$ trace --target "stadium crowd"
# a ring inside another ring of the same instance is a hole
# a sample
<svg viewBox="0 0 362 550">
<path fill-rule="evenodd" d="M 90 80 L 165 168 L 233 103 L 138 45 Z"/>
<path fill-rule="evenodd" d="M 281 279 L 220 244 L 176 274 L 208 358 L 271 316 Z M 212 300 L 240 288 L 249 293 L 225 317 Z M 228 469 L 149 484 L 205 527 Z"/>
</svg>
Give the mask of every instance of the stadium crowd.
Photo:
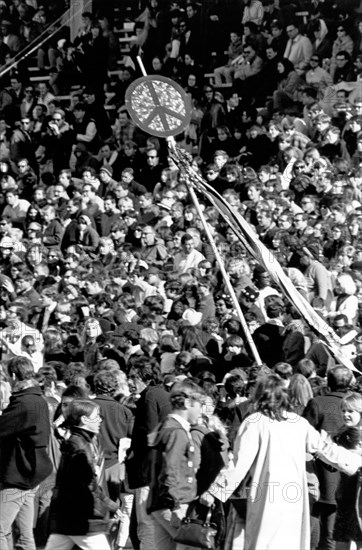
<svg viewBox="0 0 362 550">
<path fill-rule="evenodd" d="M 113 549 L 162 550 L 185 550 L 196 546 L 179 539 L 183 517 L 206 519 L 210 506 L 216 533 L 215 550 L 349 550 L 353 541 L 362 550 L 361 442 L 362 438 L 362 12 L 358 1 L 258 0 L 163 1 L 130 2 L 135 26 L 128 54 L 122 57 L 111 10 L 104 4 L 82 14 L 82 26 L 73 42 L 65 25 L 35 52 L 40 81 L 32 79 L 27 58 L 9 70 L 15 56 L 62 14 L 68 2 L 29 0 L 0 0 L 0 547 L 26 550 Z M 124 104 L 128 85 L 141 75 L 136 56 L 141 56 L 148 73 L 170 77 L 181 85 L 190 98 L 191 122 L 175 142 L 192 156 L 192 167 L 248 221 L 257 238 L 270 250 L 296 288 L 340 338 L 344 356 L 354 364 L 354 371 L 339 362 L 271 279 L 267 269 L 252 258 L 215 207 L 199 194 L 204 217 L 222 258 L 259 356 L 255 358 L 190 195 L 185 174 L 170 157 L 166 141 L 147 134 L 133 123 Z"/>
</svg>

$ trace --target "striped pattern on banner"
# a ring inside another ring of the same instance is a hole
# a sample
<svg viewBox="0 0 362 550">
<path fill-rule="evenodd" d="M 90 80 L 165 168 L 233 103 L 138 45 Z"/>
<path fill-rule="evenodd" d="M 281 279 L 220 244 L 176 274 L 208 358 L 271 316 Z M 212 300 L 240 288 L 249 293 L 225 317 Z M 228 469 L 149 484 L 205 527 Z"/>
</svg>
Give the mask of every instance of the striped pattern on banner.
<svg viewBox="0 0 362 550">
<path fill-rule="evenodd" d="M 227 202 L 218 192 L 205 182 L 201 175 L 197 173 L 191 164 L 187 153 L 175 146 L 170 146 L 172 157 L 183 173 L 186 183 L 192 186 L 208 199 L 232 229 L 250 255 L 260 263 L 268 272 L 273 281 L 278 285 L 283 293 L 296 308 L 311 328 L 328 348 L 337 361 L 354 371 L 359 372 L 348 357 L 344 355 L 340 339 L 329 325 L 318 315 L 310 304 L 298 291 L 284 272 L 280 264 L 272 253 L 259 239 L 250 225 L 237 210 L 230 206 Z"/>
</svg>

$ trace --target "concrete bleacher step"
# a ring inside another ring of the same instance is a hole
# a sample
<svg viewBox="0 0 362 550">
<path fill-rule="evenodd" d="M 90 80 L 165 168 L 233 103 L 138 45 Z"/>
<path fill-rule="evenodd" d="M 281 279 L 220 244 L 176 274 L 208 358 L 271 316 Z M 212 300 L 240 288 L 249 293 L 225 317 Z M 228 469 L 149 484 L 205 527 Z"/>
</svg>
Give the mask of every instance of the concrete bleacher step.
<svg viewBox="0 0 362 550">
<path fill-rule="evenodd" d="M 32 76 L 29 78 L 30 82 L 43 82 L 51 80 L 49 75 L 35 75 L 37 76 Z"/>
</svg>

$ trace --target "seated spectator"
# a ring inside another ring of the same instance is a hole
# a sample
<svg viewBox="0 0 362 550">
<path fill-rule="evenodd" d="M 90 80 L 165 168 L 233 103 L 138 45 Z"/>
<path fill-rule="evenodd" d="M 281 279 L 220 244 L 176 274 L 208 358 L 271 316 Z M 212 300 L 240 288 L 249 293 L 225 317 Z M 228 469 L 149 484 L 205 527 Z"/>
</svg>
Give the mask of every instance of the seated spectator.
<svg viewBox="0 0 362 550">
<path fill-rule="evenodd" d="M 333 72 L 333 83 L 337 84 L 341 82 L 349 82 L 354 80 L 353 67 L 351 60 L 350 54 L 345 50 L 341 50 L 336 54 L 335 61 L 335 66 Z"/>
<path fill-rule="evenodd" d="M 342 57 L 349 61 L 350 57 L 352 54 L 354 45 L 352 38 L 348 35 L 347 31 L 347 27 L 345 23 L 338 23 L 337 32 L 337 37 L 333 43 L 332 50 L 332 54 L 330 66 L 330 71 L 331 75 L 335 82 L 335 72 L 338 66 L 340 69 L 342 61 L 337 62 L 337 57 L 339 53 L 343 52 Z"/>
<path fill-rule="evenodd" d="M 320 57 L 315 53 L 313 53 L 310 59 L 309 65 L 310 67 L 305 74 L 305 78 L 307 85 L 312 87 L 318 90 L 318 97 L 322 98 L 325 90 L 327 88 L 333 84 L 333 80 L 330 74 L 324 69 L 320 65 Z"/>
<path fill-rule="evenodd" d="M 286 58 L 284 58 L 278 62 L 277 69 L 278 88 L 273 95 L 273 111 L 279 111 L 286 107 L 291 105 L 294 101 L 296 92 L 300 84 L 300 77 L 290 61 Z"/>
<path fill-rule="evenodd" d="M 252 89 L 256 86 L 257 78 L 262 69 L 263 63 L 262 59 L 257 54 L 256 47 L 250 44 L 243 47 L 243 55 L 239 62 L 235 64 L 235 71 L 234 73 L 235 85 L 240 91 L 245 103 L 249 100 L 252 94 Z"/>
<path fill-rule="evenodd" d="M 313 56 L 315 55 L 319 59 L 330 58 L 332 51 L 332 43 L 329 34 L 329 30 L 324 19 L 317 19 L 312 25 L 312 29 L 315 40 L 313 42 Z"/>
<path fill-rule="evenodd" d="M 240 38 L 239 34 L 236 32 L 230 32 L 230 43 L 228 49 L 228 60 L 225 66 L 219 67 L 214 70 L 215 78 L 215 84 L 218 88 L 222 83 L 222 77 L 224 77 L 226 83 L 232 83 L 236 65 L 238 57 L 240 57 L 243 52 L 243 45 Z"/>
<path fill-rule="evenodd" d="M 313 47 L 308 37 L 301 34 L 297 24 L 293 22 L 288 24 L 286 28 L 287 34 L 289 38 L 283 56 L 283 58 L 288 60 L 292 65 L 296 71 L 304 71 L 308 64 L 312 55 Z"/>
</svg>

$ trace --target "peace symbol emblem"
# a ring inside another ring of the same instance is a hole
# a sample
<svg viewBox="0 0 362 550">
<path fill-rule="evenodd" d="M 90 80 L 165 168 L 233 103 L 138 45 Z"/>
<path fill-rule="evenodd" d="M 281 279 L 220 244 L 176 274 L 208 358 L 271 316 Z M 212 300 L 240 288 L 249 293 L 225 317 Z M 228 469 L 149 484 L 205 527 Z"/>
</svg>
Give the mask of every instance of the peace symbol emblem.
<svg viewBox="0 0 362 550">
<path fill-rule="evenodd" d="M 190 101 L 184 90 L 175 82 L 169 78 L 158 75 L 152 75 L 150 76 L 144 76 L 131 83 L 126 92 L 126 107 L 134 123 L 143 130 L 152 135 L 159 137 L 166 137 L 178 135 L 186 128 L 190 121 L 191 115 Z"/>
</svg>

